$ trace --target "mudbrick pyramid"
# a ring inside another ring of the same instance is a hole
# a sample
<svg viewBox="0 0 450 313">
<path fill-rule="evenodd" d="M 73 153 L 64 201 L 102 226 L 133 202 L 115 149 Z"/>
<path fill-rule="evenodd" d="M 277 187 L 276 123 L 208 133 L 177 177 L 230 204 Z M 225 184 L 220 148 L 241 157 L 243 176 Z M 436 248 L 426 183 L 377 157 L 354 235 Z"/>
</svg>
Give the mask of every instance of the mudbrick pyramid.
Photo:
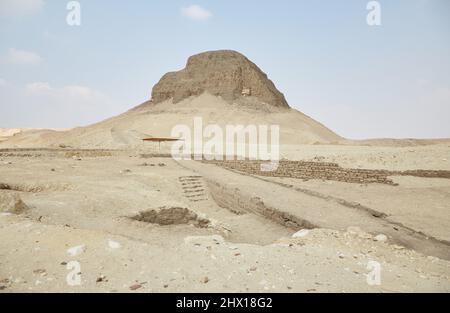
<svg viewBox="0 0 450 313">
<path fill-rule="evenodd" d="M 289 106 L 284 96 L 257 66 L 240 53 L 229 50 L 221 50 L 202 53 L 189 57 L 185 68 L 179 71 L 166 73 L 152 89 L 152 99 L 122 114 L 94 124 L 61 132 L 42 130 L 24 133 L 2 142 L 0 145 L 22 147 L 43 147 L 60 145 L 85 148 L 105 148 L 120 149 L 134 147 L 142 147 L 142 139 L 149 137 L 169 137 L 174 126 L 181 124 L 193 126 L 194 117 L 202 117 L 204 124 L 231 125 L 280 125 L 280 140 L 283 145 L 292 144 L 330 143 L 340 142 L 342 138 L 315 120 Z"/>
<path fill-rule="evenodd" d="M 260 101 L 278 107 L 290 108 L 283 94 L 279 92 L 271 80 L 268 79 L 267 75 L 243 55 L 235 51 L 227 50 L 220 50 L 201 53 L 190 57 L 185 68 L 176 72 L 170 72 L 164 75 L 154 87 L 152 91 L 152 99 L 153 103 L 159 103 L 172 98 L 174 104 L 184 99 L 193 96 L 197 96 L 208 91 L 211 95 L 220 96 L 225 100 L 230 102 L 242 97 L 255 97 Z"/>
</svg>

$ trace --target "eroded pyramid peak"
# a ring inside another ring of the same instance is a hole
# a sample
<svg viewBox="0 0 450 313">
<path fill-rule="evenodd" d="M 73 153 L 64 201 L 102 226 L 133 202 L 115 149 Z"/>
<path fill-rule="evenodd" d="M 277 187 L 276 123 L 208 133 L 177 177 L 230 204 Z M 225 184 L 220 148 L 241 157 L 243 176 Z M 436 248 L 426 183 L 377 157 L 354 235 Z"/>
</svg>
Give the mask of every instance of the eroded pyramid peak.
<svg viewBox="0 0 450 313">
<path fill-rule="evenodd" d="M 256 98 L 260 101 L 278 107 L 289 107 L 284 95 L 278 90 L 273 83 L 261 69 L 239 52 L 228 50 L 220 50 L 205 52 L 189 57 L 186 67 L 180 71 L 166 73 L 154 87 L 152 91 L 152 99 L 154 103 L 158 103 L 170 99 L 175 103 L 192 96 L 197 96 L 208 91 L 211 95 L 220 96 L 227 101 L 231 102 L 242 97 L 252 97 Z"/>
</svg>

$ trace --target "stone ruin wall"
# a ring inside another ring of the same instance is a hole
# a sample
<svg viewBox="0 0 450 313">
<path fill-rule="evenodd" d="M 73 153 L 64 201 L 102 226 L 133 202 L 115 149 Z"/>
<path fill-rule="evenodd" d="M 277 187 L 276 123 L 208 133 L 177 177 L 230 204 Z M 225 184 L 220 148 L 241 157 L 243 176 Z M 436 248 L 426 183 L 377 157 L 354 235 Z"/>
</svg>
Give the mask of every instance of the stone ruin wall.
<svg viewBox="0 0 450 313">
<path fill-rule="evenodd" d="M 204 162 L 216 164 L 216 165 L 254 175 L 274 177 L 287 177 L 308 180 L 313 179 L 339 181 L 341 182 L 365 184 L 372 183 L 376 183 L 392 185 L 397 185 L 388 176 L 413 176 L 422 177 L 445 178 L 450 178 L 450 171 L 417 170 L 403 171 L 372 170 L 366 169 L 360 169 L 342 168 L 336 163 L 297 161 L 280 161 L 278 169 L 274 171 L 265 172 L 261 170 L 261 164 L 266 163 L 261 161 L 237 160 L 232 161 L 204 161 Z"/>
</svg>

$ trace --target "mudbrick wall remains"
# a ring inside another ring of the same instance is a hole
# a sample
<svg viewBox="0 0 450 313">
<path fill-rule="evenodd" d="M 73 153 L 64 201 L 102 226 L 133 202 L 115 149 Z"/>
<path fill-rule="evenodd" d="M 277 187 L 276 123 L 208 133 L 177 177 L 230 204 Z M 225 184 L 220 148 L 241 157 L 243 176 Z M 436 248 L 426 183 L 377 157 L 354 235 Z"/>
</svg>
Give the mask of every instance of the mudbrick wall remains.
<svg viewBox="0 0 450 313">
<path fill-rule="evenodd" d="M 215 164 L 219 166 L 235 170 L 249 174 L 273 177 L 287 177 L 307 180 L 314 179 L 328 180 L 352 183 L 368 184 L 369 183 L 378 183 L 392 185 L 397 185 L 388 176 L 412 176 L 436 178 L 450 178 L 450 171 L 436 170 L 421 170 L 395 171 L 345 168 L 341 167 L 336 163 L 299 161 L 291 161 L 283 160 L 279 162 L 278 168 L 274 171 L 261 171 L 261 164 L 266 163 L 261 161 L 239 160 L 233 160 L 219 161 L 216 160 L 212 161 L 205 161 L 203 162 Z"/>
</svg>

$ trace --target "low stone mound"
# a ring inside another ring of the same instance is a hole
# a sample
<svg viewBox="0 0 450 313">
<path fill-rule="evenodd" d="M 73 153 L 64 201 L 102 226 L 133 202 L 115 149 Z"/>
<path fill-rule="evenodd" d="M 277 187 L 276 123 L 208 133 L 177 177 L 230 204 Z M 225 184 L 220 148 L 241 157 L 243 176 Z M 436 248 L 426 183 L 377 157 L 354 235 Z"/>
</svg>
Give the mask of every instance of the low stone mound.
<svg viewBox="0 0 450 313">
<path fill-rule="evenodd" d="M 0 212 L 5 213 L 20 214 L 28 210 L 29 210 L 28 206 L 25 204 L 17 193 L 10 192 L 4 191 L 0 191 Z"/>
<path fill-rule="evenodd" d="M 194 212 L 186 208 L 178 207 L 162 207 L 160 208 L 143 211 L 136 215 L 132 217 L 132 219 L 143 222 L 161 225 L 161 226 L 174 225 L 189 224 L 193 225 L 197 227 L 203 228 L 207 227 L 210 221 L 204 218 L 200 217 Z"/>
</svg>

